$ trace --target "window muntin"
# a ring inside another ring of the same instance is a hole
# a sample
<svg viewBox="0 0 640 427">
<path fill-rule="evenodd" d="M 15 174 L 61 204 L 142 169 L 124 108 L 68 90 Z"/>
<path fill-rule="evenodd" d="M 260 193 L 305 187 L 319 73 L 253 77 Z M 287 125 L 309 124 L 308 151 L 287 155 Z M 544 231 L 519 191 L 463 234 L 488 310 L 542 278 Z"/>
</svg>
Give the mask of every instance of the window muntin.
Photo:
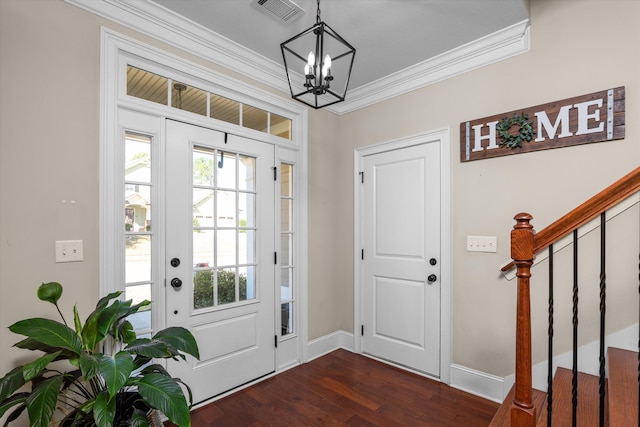
<svg viewBox="0 0 640 427">
<path fill-rule="evenodd" d="M 293 165 L 281 162 L 280 169 L 281 192 L 280 197 L 281 212 L 280 219 L 281 225 L 280 229 L 281 249 L 280 263 L 281 267 L 280 272 L 280 291 L 281 313 L 281 336 L 292 335 L 295 331 L 294 317 L 295 303 L 294 280 L 293 245 L 294 239 L 293 214 L 294 199 L 293 184 Z"/>
<path fill-rule="evenodd" d="M 193 192 L 193 247 L 194 279 L 193 303 L 194 309 L 205 309 L 255 299 L 257 294 L 256 273 L 256 233 L 256 159 L 252 157 L 204 147 L 195 147 L 193 151 Z"/>
<path fill-rule="evenodd" d="M 124 253 L 124 281 L 125 299 L 132 299 L 134 304 L 146 300 L 151 300 L 153 280 L 152 267 L 152 249 L 153 235 L 151 223 L 152 213 L 152 137 L 126 131 L 124 144 L 125 152 L 124 187 L 124 225 L 123 229 Z M 150 306 L 146 306 L 137 313 L 130 315 L 129 319 L 137 333 L 145 335 L 152 332 L 152 314 Z"/>
<path fill-rule="evenodd" d="M 127 95 L 197 114 L 273 135 L 290 140 L 292 139 L 292 120 L 265 110 L 227 98 L 181 82 L 175 82 L 170 79 L 127 64 Z"/>
</svg>

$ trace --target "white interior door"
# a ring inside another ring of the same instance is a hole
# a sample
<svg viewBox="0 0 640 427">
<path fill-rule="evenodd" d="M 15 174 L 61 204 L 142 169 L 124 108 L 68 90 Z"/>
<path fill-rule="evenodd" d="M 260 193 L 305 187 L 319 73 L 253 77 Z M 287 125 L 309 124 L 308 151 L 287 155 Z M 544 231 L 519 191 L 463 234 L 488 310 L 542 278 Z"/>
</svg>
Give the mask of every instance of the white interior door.
<svg viewBox="0 0 640 427">
<path fill-rule="evenodd" d="M 440 378 L 440 309 L 441 287 L 439 278 L 440 270 L 440 156 L 438 143 L 427 143 L 363 157 L 364 175 L 362 207 L 364 245 L 362 282 L 363 302 L 363 328 L 362 347 L 364 352 L 411 368 Z"/>
<path fill-rule="evenodd" d="M 167 121 L 166 146 L 167 229 L 166 238 L 166 301 L 168 326 L 179 325 L 192 330 L 200 349 L 200 361 L 190 358 L 187 363 L 171 363 L 171 374 L 179 377 L 192 387 L 195 402 L 200 402 L 269 373 L 275 370 L 274 207 L 274 147 L 268 144 L 177 122 Z"/>
</svg>

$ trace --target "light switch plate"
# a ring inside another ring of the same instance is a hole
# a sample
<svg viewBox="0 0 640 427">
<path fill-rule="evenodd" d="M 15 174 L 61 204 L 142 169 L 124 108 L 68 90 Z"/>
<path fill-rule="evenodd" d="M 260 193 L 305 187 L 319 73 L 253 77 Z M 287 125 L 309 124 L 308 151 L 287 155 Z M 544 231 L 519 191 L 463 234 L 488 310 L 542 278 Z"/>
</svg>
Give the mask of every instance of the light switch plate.
<svg viewBox="0 0 640 427">
<path fill-rule="evenodd" d="M 497 236 L 467 236 L 467 251 L 486 252 L 491 252 L 493 253 L 497 252 Z"/>
<path fill-rule="evenodd" d="M 67 240 L 63 241 L 55 241 L 55 259 L 56 263 L 70 262 L 74 262 L 83 261 L 83 240 Z"/>
</svg>

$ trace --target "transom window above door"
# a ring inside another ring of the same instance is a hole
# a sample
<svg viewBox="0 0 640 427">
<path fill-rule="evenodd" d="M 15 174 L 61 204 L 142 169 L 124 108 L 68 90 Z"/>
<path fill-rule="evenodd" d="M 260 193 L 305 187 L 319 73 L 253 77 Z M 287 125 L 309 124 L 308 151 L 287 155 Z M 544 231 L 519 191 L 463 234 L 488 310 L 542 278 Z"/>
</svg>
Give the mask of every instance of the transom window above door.
<svg viewBox="0 0 640 427">
<path fill-rule="evenodd" d="M 274 113 L 221 96 L 141 69 L 128 64 L 127 69 L 127 95 L 201 115 L 290 140 L 292 139 L 292 120 Z"/>
</svg>

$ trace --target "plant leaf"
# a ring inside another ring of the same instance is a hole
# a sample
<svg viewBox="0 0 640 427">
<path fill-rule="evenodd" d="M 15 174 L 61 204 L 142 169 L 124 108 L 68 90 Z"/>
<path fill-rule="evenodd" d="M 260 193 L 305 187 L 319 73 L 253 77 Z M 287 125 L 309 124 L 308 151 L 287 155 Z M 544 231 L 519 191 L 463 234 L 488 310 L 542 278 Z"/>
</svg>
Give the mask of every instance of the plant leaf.
<svg viewBox="0 0 640 427">
<path fill-rule="evenodd" d="M 75 332 L 67 326 L 56 321 L 40 318 L 31 318 L 14 323 L 9 328 L 12 332 L 29 337 L 46 345 L 54 347 L 58 347 L 69 350 L 77 354 L 81 353 L 82 349 L 82 342 Z"/>
<path fill-rule="evenodd" d="M 199 351 L 197 343 L 190 331 L 182 327 L 170 327 L 160 331 L 152 337 L 154 339 L 159 340 L 168 344 L 173 349 L 181 351 L 199 359 Z"/>
<path fill-rule="evenodd" d="M 129 426 L 132 427 L 147 427 L 149 426 L 147 417 L 146 416 L 142 410 L 135 408 L 130 420 L 129 421 Z"/>
<path fill-rule="evenodd" d="M 93 355 L 88 354 L 83 352 L 80 356 L 79 361 L 79 366 L 83 376 L 86 381 L 88 381 L 95 377 L 100 371 L 99 368 L 100 358 L 101 354 Z"/>
<path fill-rule="evenodd" d="M 138 391 L 146 402 L 166 415 L 170 421 L 182 427 L 190 427 L 190 413 L 182 390 L 178 384 L 170 378 L 160 374 L 153 373 L 147 375 L 140 380 L 138 384 Z"/>
<path fill-rule="evenodd" d="M 137 336 L 134 329 L 132 324 L 128 321 L 123 321 L 118 327 L 118 334 L 121 341 L 127 344 L 135 340 Z"/>
<path fill-rule="evenodd" d="M 27 410 L 29 415 L 30 427 L 48 427 L 54 413 L 59 391 L 62 384 L 62 376 L 57 375 L 43 381 L 38 387 L 34 389 L 26 400 Z"/>
<path fill-rule="evenodd" d="M 2 402 L 6 399 L 13 393 L 25 384 L 25 381 L 23 375 L 23 368 L 24 367 L 20 366 L 13 369 L 7 373 L 4 377 L 0 379 L 0 402 Z"/>
<path fill-rule="evenodd" d="M 62 285 L 56 282 L 50 282 L 48 283 L 42 283 L 37 291 L 37 295 L 40 300 L 49 302 L 56 305 L 62 294 L 63 290 Z"/>
<path fill-rule="evenodd" d="M 116 400 L 111 398 L 106 390 L 101 391 L 95 399 L 95 403 L 93 409 L 94 419 L 98 427 L 112 427 L 115 415 L 116 407 Z"/>
<path fill-rule="evenodd" d="M 104 297 L 100 299 L 96 305 L 96 309 L 101 308 L 103 308 L 107 306 L 110 300 L 117 298 L 124 292 L 122 291 L 117 291 L 112 293 L 111 293 Z"/>
<path fill-rule="evenodd" d="M 42 373 L 42 372 L 49 364 L 56 359 L 60 352 L 50 354 L 46 354 L 35 360 L 23 366 L 23 376 L 26 383 L 30 381 Z"/>
<path fill-rule="evenodd" d="M 5 414 L 7 410 L 14 406 L 18 404 L 24 403 L 29 394 L 25 392 L 26 393 L 17 393 L 4 400 L 0 401 L 0 418 Z M 24 408 L 19 411 L 22 412 Z"/>
<path fill-rule="evenodd" d="M 113 357 L 109 355 L 102 355 L 100 359 L 100 372 L 108 389 L 110 398 L 113 398 L 120 389 L 126 382 L 133 370 L 134 366 L 132 355 L 125 351 L 120 351 Z"/>
<path fill-rule="evenodd" d="M 80 337 L 82 337 L 82 326 L 77 309 L 78 308 L 74 305 L 73 309 L 74 317 L 74 324 L 76 332 L 76 334 Z"/>
<path fill-rule="evenodd" d="M 152 358 L 170 358 L 172 355 L 166 343 L 157 340 L 153 340 L 146 338 L 141 338 L 133 341 L 127 345 L 124 349 L 126 351 L 133 354 L 138 354 Z"/>
</svg>

